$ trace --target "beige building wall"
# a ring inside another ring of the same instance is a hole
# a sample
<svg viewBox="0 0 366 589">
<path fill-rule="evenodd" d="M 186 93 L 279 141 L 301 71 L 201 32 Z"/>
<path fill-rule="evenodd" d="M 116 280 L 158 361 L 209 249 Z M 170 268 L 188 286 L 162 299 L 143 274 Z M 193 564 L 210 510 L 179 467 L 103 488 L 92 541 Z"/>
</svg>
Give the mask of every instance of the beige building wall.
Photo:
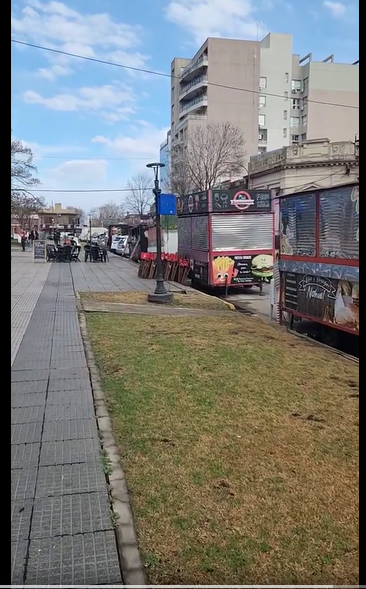
<svg viewBox="0 0 366 589">
<path fill-rule="evenodd" d="M 171 128 L 172 134 L 172 142 L 184 140 L 188 128 L 192 128 L 201 125 L 230 122 L 239 128 L 243 134 L 248 161 L 250 155 L 257 152 L 258 141 L 259 67 L 260 55 L 258 42 L 209 38 L 191 60 L 177 58 L 172 61 L 172 76 L 181 75 L 183 68 L 198 61 L 203 57 L 207 65 L 198 69 L 196 74 L 190 74 L 188 83 L 182 76 L 182 83 L 172 78 Z M 182 116 L 181 107 L 191 100 L 195 100 L 200 95 L 202 99 L 197 106 Z M 198 81 L 194 96 L 185 100 L 186 88 L 193 83 Z"/>
<path fill-rule="evenodd" d="M 257 151 L 270 151 L 279 147 L 289 145 L 291 140 L 290 131 L 291 91 L 292 67 L 292 36 L 288 34 L 278 34 L 270 33 L 261 41 L 260 58 L 260 79 L 261 93 L 261 104 L 258 115 L 259 121 L 265 123 L 263 130 L 259 129 L 259 142 Z"/>
<path fill-rule="evenodd" d="M 183 58 L 175 58 L 171 64 L 171 133 L 173 140 L 176 133 L 176 128 L 179 123 L 179 111 L 180 79 L 181 72 L 191 61 L 191 59 Z"/>
<path fill-rule="evenodd" d="M 359 132 L 359 67 L 354 65 L 333 63 L 309 62 L 309 80 L 307 134 L 307 139 L 313 139 L 321 137 L 326 137 L 333 141 L 352 141 Z"/>
<path fill-rule="evenodd" d="M 207 113 L 207 122 L 215 124 L 229 121 L 242 131 L 245 143 L 245 150 L 248 158 L 258 150 L 258 134 L 259 76 L 260 48 L 258 42 L 209 38 L 208 43 L 208 81 L 207 96 L 208 100 Z M 213 84 L 227 86 L 226 88 L 218 87 Z"/>
</svg>

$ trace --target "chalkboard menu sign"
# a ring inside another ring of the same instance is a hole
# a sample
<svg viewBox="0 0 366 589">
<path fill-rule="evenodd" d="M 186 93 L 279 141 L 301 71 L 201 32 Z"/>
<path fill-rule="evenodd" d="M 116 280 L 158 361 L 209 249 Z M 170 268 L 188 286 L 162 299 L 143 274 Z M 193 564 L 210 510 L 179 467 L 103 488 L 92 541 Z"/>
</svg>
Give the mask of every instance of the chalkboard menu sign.
<svg viewBox="0 0 366 589">
<path fill-rule="evenodd" d="M 33 245 L 33 260 L 34 262 L 38 261 L 42 261 L 45 262 L 46 260 L 46 240 L 34 240 Z"/>
<path fill-rule="evenodd" d="M 245 190 L 231 189 L 229 190 L 216 190 L 212 191 L 212 212 L 241 212 L 245 213 L 256 212 L 271 212 L 271 191 L 267 190 Z"/>
<path fill-rule="evenodd" d="M 190 194 L 177 198 L 177 212 L 178 216 L 187 215 L 199 214 L 203 214 L 208 212 L 208 192 L 199 192 Z"/>
<path fill-rule="evenodd" d="M 200 282 L 207 285 L 209 280 L 209 266 L 208 262 L 204 262 L 195 260 L 194 263 L 193 268 L 194 278 Z"/>
</svg>

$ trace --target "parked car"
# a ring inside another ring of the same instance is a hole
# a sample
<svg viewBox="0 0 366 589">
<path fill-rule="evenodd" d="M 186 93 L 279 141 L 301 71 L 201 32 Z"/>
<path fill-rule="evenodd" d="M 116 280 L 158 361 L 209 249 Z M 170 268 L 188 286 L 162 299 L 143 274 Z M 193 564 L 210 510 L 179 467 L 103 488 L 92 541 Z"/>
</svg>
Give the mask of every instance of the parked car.
<svg viewBox="0 0 366 589">
<path fill-rule="evenodd" d="M 116 251 L 114 252 L 118 255 L 119 255 L 123 256 L 124 254 L 127 243 L 127 237 L 122 237 L 118 242 L 116 246 Z"/>
</svg>

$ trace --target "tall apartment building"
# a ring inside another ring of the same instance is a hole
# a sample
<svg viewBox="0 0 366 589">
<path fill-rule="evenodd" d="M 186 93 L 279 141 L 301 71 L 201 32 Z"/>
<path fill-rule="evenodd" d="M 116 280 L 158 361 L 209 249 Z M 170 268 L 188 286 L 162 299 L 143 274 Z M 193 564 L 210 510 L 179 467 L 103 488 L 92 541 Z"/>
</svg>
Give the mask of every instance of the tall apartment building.
<svg viewBox="0 0 366 589">
<path fill-rule="evenodd" d="M 161 185 L 163 189 L 167 188 L 168 181 L 170 168 L 170 160 L 171 138 L 171 133 L 172 132 L 168 131 L 166 140 L 160 145 L 160 156 L 159 161 L 164 164 L 164 167 L 160 169 L 160 179 Z"/>
<path fill-rule="evenodd" d="M 171 67 L 171 142 L 184 140 L 187 130 L 197 125 L 230 121 L 242 131 L 245 141 L 247 157 L 316 138 L 325 137 L 332 141 L 342 141 L 353 140 L 358 131 L 359 67 L 355 64 L 340 64 L 335 62 L 333 54 L 320 62 L 313 61 L 311 53 L 302 58 L 292 53 L 292 34 L 269 33 L 261 42 L 215 38 L 208 38 L 192 59 L 174 58 Z"/>
</svg>

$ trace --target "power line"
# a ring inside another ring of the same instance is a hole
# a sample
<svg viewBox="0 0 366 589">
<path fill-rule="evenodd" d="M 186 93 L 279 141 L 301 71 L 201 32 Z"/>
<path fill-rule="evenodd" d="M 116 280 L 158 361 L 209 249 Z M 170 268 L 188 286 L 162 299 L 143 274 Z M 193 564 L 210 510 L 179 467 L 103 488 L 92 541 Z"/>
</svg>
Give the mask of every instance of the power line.
<svg viewBox="0 0 366 589">
<path fill-rule="evenodd" d="M 181 80 L 180 76 L 173 75 L 163 72 L 130 66 L 106 60 L 81 55 L 35 44 L 15 39 L 11 39 L 11 42 L 17 44 L 33 48 L 78 59 L 128 70 L 167 78 Z M 207 82 L 207 85 L 215 87 L 265 96 L 280 98 L 284 100 L 286 96 L 283 95 L 255 90 L 236 87 L 211 82 Z M 330 106 L 353 109 L 359 110 L 359 107 L 347 104 L 340 104 L 317 100 L 308 99 L 308 103 L 320 104 Z"/>
<path fill-rule="evenodd" d="M 115 161 L 138 161 L 136 160 L 146 161 L 147 158 L 139 157 L 106 157 L 102 156 L 98 157 L 86 157 L 80 158 L 82 157 L 64 156 L 53 156 L 39 155 L 33 154 L 33 159 L 45 159 L 66 160 L 81 161 L 90 160 L 99 161 L 103 160 L 110 161 L 114 160 Z"/>
<path fill-rule="evenodd" d="M 29 190 L 20 188 L 16 191 L 32 192 L 57 193 L 106 193 L 110 192 L 114 193 L 119 192 L 131 192 L 131 189 L 127 188 L 103 189 L 37 189 L 33 189 Z M 340 175 L 336 172 L 317 179 L 319 181 L 323 181 L 329 178 Z M 305 185 L 303 184 L 299 185 L 287 187 L 286 186 L 286 190 L 290 189 L 295 190 Z M 152 191 L 154 187 L 138 188 L 137 191 Z M 318 177 L 318 174 L 309 174 L 303 177 L 306 179 L 314 177 Z M 251 188 L 252 190 L 256 190 L 256 188 Z"/>
<path fill-rule="evenodd" d="M 113 192 L 131 192 L 134 191 L 128 188 L 102 189 L 60 189 L 32 189 L 30 190 L 21 188 L 17 188 L 16 191 L 32 192 L 57 193 L 90 193 Z M 140 188 L 134 189 L 140 192 L 143 191 L 151 191 L 155 188 L 151 187 L 152 188 Z"/>
</svg>

